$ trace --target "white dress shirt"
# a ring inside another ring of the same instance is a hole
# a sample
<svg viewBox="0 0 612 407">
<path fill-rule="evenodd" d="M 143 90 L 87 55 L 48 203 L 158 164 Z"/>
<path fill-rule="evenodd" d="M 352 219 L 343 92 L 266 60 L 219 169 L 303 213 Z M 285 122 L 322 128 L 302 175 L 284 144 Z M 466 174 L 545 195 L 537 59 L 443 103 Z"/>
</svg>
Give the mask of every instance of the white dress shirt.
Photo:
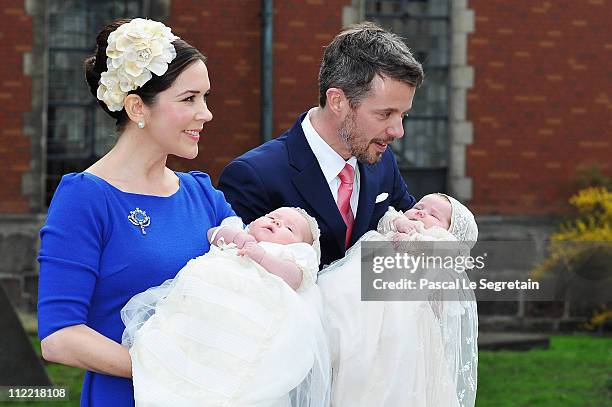
<svg viewBox="0 0 612 407">
<path fill-rule="evenodd" d="M 357 164 L 357 159 L 353 156 L 346 161 L 336 152 L 327 143 L 317 132 L 311 123 L 310 116 L 316 107 L 310 109 L 303 120 L 301 125 L 307 141 L 316 158 L 329 186 L 331 192 L 335 202 L 337 203 L 340 180 L 338 175 L 347 163 L 353 167 L 354 171 L 354 181 L 350 204 L 354 217 L 356 217 L 359 197 L 360 186 L 360 182 L 359 168 Z"/>
</svg>

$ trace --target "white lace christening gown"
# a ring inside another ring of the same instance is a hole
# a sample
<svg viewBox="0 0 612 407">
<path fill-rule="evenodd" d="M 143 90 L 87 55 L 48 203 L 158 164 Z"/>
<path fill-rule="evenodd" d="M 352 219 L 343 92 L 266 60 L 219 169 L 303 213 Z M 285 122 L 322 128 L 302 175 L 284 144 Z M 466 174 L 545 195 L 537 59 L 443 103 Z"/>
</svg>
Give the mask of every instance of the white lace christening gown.
<svg viewBox="0 0 612 407">
<path fill-rule="evenodd" d="M 361 242 L 367 240 L 390 240 L 394 232 L 383 234 L 371 230 L 349 250 L 344 258 L 331 265 L 320 274 L 317 282 L 322 292 L 332 367 L 332 407 L 473 407 L 476 390 L 476 345 L 477 327 L 475 301 L 469 296 L 469 301 L 436 303 L 429 301 L 361 301 Z M 432 240 L 453 240 L 439 229 L 431 235 L 422 230 L 408 238 L 415 241 Z"/>
<path fill-rule="evenodd" d="M 319 291 L 314 282 L 318 267 L 315 253 L 310 245 L 303 243 L 284 245 L 260 242 L 261 246 L 273 255 L 296 262 L 303 272 L 303 283 L 296 293 L 280 278 L 268 272 L 248 258 L 238 256 L 232 244 L 222 249 L 212 246 L 210 252 L 188 262 L 175 278 L 136 296 L 122 309 L 122 318 L 126 326 L 122 343 L 130 348 L 136 406 L 242 406 L 246 407 L 325 406 L 329 404 L 329 354 L 321 321 L 321 304 Z"/>
</svg>

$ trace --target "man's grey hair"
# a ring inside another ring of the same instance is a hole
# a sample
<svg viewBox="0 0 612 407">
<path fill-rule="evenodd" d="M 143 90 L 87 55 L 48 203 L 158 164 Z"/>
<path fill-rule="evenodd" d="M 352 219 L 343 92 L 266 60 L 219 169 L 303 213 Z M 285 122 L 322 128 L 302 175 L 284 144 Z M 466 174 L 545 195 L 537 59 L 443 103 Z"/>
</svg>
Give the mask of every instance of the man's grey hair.
<svg viewBox="0 0 612 407">
<path fill-rule="evenodd" d="M 421 65 L 413 56 L 409 49 L 400 37 L 371 22 L 365 22 L 348 27 L 335 37 L 325 50 L 319 73 L 319 103 L 321 107 L 325 107 L 327 98 L 326 93 L 329 88 L 339 88 L 344 92 L 352 108 L 357 107 L 370 91 L 372 79 L 377 76 L 393 79 L 415 87 L 420 86 L 424 79 L 424 73 Z"/>
</svg>

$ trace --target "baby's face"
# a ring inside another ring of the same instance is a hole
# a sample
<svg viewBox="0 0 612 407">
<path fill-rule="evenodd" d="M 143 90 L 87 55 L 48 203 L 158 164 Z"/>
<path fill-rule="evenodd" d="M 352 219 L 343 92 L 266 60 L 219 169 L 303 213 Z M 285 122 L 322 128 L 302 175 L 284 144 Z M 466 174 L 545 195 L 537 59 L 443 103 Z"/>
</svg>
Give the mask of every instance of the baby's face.
<svg viewBox="0 0 612 407">
<path fill-rule="evenodd" d="M 282 244 L 305 242 L 312 245 L 313 238 L 307 221 L 300 213 L 293 209 L 284 207 L 275 210 L 270 213 L 251 222 L 248 233 L 255 237 L 258 242 L 263 241 Z"/>
<path fill-rule="evenodd" d="M 452 208 L 450 202 L 442 196 L 435 194 L 425 195 L 415 206 L 403 213 L 408 219 L 422 221 L 425 228 L 429 228 L 433 226 L 438 226 L 448 230 L 450 226 L 450 221 L 452 212 Z"/>
</svg>

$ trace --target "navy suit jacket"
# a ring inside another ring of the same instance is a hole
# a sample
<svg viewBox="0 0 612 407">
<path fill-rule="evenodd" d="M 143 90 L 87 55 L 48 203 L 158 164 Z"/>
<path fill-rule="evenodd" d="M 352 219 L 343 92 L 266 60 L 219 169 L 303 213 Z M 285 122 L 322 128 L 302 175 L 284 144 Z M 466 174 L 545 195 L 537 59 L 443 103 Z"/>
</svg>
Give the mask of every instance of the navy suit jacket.
<svg viewBox="0 0 612 407">
<path fill-rule="evenodd" d="M 279 137 L 249 151 L 234 160 L 224 168 L 219 180 L 218 188 L 222 191 L 234 210 L 246 224 L 282 206 L 294 206 L 301 207 L 317 219 L 321 233 L 321 267 L 344 256 L 346 227 L 319 164 L 306 139 L 301 126 L 305 113 L 303 113 L 291 128 Z M 371 165 L 359 163 L 360 175 L 360 191 L 357 212 L 350 242 L 350 246 L 369 230 L 376 229 L 378 222 L 390 205 L 400 210 L 407 210 L 415 204 L 415 198 L 408 193 L 405 182 L 401 176 L 395 159 L 391 150 L 387 149 L 378 163 Z M 385 192 L 389 196 L 383 201 L 375 203 L 376 197 Z"/>
</svg>

